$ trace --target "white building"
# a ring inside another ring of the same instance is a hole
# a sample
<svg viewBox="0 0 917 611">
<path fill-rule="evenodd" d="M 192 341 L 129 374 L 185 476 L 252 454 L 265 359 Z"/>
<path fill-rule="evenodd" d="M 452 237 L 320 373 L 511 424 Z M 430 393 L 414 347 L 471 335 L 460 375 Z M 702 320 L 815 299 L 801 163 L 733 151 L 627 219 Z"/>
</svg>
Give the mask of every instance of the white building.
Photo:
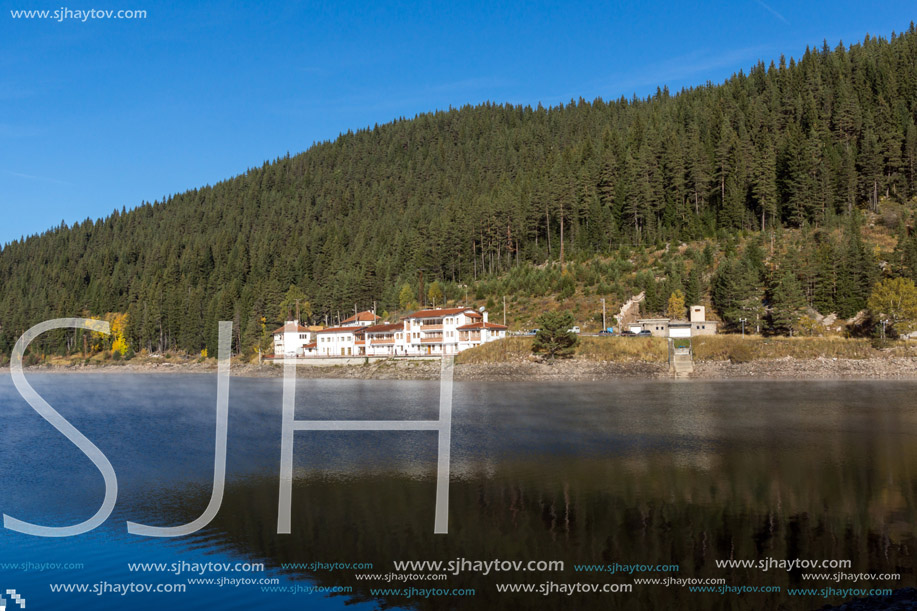
<svg viewBox="0 0 917 611">
<path fill-rule="evenodd" d="M 319 356 L 354 356 L 364 354 L 357 349 L 357 339 L 356 334 L 367 327 L 354 325 L 345 327 L 333 327 L 320 330 L 316 332 L 316 354 Z"/>
<path fill-rule="evenodd" d="M 507 327 L 487 321 L 487 312 L 481 313 L 473 309 L 461 307 L 420 310 L 404 317 L 400 323 L 372 324 L 379 318 L 370 312 L 363 312 L 345 321 L 346 325 L 314 331 L 315 351 L 304 355 L 347 357 L 352 356 L 431 356 L 456 354 L 463 350 L 505 337 Z M 275 351 L 277 355 L 284 353 Z"/>
<path fill-rule="evenodd" d="M 400 345 L 404 335 L 404 322 L 398 322 L 400 323 L 380 324 L 365 327 L 361 335 L 365 354 L 375 356 L 395 356 L 396 345 Z"/>
<path fill-rule="evenodd" d="M 507 327 L 487 321 L 487 311 L 480 313 L 470 308 L 448 308 L 428 309 L 415 312 L 403 319 L 403 329 L 396 334 L 395 353 L 416 356 L 454 354 L 471 347 L 505 337 Z"/>
<path fill-rule="evenodd" d="M 358 313 L 342 321 L 340 326 L 320 330 L 316 332 L 316 344 L 314 354 L 318 356 L 357 356 L 366 355 L 363 330 L 371 327 L 381 318 L 373 312 L 368 310 Z"/>
<path fill-rule="evenodd" d="M 287 321 L 283 326 L 272 332 L 274 339 L 274 354 L 278 356 L 306 356 L 310 354 L 314 354 L 314 335 L 316 331 L 317 327 L 306 327 L 301 325 L 296 321 Z"/>
</svg>

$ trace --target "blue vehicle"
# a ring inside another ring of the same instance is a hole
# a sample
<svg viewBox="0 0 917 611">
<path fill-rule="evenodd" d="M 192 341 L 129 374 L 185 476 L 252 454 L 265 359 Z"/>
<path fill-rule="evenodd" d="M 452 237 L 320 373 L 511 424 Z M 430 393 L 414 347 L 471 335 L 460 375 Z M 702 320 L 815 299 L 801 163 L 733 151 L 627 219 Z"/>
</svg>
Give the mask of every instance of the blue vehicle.
<svg viewBox="0 0 917 611">
<path fill-rule="evenodd" d="M 605 336 L 610 336 L 614 335 L 614 331 L 613 328 L 609 328 L 599 331 L 598 335 Z"/>
</svg>

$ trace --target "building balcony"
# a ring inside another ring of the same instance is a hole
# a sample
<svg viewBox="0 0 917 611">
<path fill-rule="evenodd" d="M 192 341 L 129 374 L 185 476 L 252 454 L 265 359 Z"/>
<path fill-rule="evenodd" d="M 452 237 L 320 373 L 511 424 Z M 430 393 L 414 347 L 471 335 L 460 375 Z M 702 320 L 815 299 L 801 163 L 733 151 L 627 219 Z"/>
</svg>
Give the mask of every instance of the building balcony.
<svg viewBox="0 0 917 611">
<path fill-rule="evenodd" d="M 444 329 L 442 324 L 422 324 L 419 328 L 423 331 L 435 331 Z"/>
<path fill-rule="evenodd" d="M 421 343 L 442 343 L 443 339 L 442 337 L 429 337 L 427 338 L 423 338 L 421 339 Z"/>
</svg>

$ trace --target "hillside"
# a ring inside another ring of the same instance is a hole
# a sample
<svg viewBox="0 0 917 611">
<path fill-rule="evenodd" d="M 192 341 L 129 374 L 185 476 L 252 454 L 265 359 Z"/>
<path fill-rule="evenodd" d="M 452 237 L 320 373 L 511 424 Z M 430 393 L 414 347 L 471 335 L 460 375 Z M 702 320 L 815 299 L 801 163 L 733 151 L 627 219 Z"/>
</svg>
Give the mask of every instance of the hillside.
<svg viewBox="0 0 917 611">
<path fill-rule="evenodd" d="M 506 294 L 516 310 L 537 310 L 538 298 L 554 304 L 606 298 L 611 309 L 636 291 L 647 290 L 650 310 L 664 309 L 670 293 L 681 289 L 691 301 L 711 300 L 726 322 L 773 301 L 777 287 L 797 283 L 808 306 L 849 317 L 862 308 L 872 283 L 883 274 L 917 275 L 917 241 L 912 232 L 917 182 L 917 33 L 912 23 L 906 33 L 835 48 L 808 49 L 798 61 L 763 62 L 719 85 L 706 85 L 672 94 L 665 89 L 644 100 L 578 101 L 549 109 L 490 104 L 431 113 L 343 135 L 295 156 L 282 158 L 227 181 L 69 227 L 63 225 L 6 246 L 0 252 L 0 351 L 8 352 L 15 338 L 32 324 L 52 317 L 125 313 L 123 337 L 135 350 L 216 351 L 217 320 L 236 321 L 235 350 L 248 353 L 299 297 L 318 322 L 376 303 L 379 312 L 409 307 L 422 269 L 426 284 L 436 281 L 446 300 L 473 300 L 499 310 Z M 44 340 L 40 350 L 61 352 L 78 348 L 76 338 L 62 333 Z"/>
</svg>

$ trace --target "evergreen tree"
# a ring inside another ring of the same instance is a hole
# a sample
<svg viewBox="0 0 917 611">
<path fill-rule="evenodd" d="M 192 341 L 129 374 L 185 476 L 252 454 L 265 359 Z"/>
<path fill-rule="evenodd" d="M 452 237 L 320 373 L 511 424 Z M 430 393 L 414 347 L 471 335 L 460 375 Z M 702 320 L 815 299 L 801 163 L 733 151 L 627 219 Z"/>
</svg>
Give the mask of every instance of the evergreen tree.
<svg viewBox="0 0 917 611">
<path fill-rule="evenodd" d="M 308 296 L 318 320 L 332 319 L 337 312 L 375 299 L 383 310 L 414 304 L 416 291 L 402 304 L 400 287 L 415 282 L 420 268 L 443 285 L 443 299 L 466 284 L 485 298 L 500 295 L 502 277 L 562 258 L 572 262 L 607 256 L 624 245 L 660 249 L 677 241 L 707 240 L 698 276 L 667 277 L 656 285 L 656 269 L 633 280 L 628 256 L 613 288 L 620 298 L 644 286 L 654 312 L 663 311 L 673 290 L 683 290 L 689 299 L 714 266 L 714 239 L 728 248 L 739 230 L 766 228 L 770 256 L 780 252 L 783 227 L 845 228 L 841 240 L 825 239 L 825 251 L 802 252 L 804 295 L 815 307 L 851 316 L 865 307 L 878 271 L 875 259 L 852 225 L 862 209 L 876 211 L 883 197 L 903 202 L 917 194 L 917 86 L 913 85 L 917 30 L 912 26 L 902 35 L 806 54 L 802 60 L 734 76 L 720 83 L 632 100 L 582 102 L 547 108 L 488 103 L 428 113 L 348 133 L 298 154 L 278 158 L 219 183 L 111 214 L 107 218 L 53 226 L 43 234 L 16 240 L 0 248 L 0 350 L 5 350 L 28 327 L 50 317 L 128 313 L 125 340 L 137 350 L 215 351 L 218 320 L 235 321 L 234 350 L 248 354 L 258 339 L 258 320 L 285 318 L 291 313 L 284 296 L 291 284 Z M 762 303 L 760 266 L 736 257 L 713 281 L 714 305 L 727 322 L 759 314 Z M 65 353 L 82 339 L 62 332 L 43 339 L 35 349 Z M 909 240 L 902 241 L 892 272 L 917 274 Z M 558 282 L 547 270 L 525 290 L 551 290 Z M 564 294 L 575 294 L 582 279 L 564 281 Z"/>
<path fill-rule="evenodd" d="M 534 340 L 532 349 L 534 353 L 547 355 L 552 361 L 556 358 L 571 358 L 579 341 L 578 335 L 570 330 L 574 323 L 574 318 L 572 312 L 566 311 L 557 311 L 555 312 L 545 312 L 536 320 L 539 327 Z"/>
<path fill-rule="evenodd" d="M 846 319 L 866 308 L 867 299 L 871 292 L 877 273 L 876 264 L 873 257 L 862 240 L 858 217 L 854 214 L 850 219 L 846 232 L 846 242 L 839 247 L 839 261 L 836 290 L 836 302 L 838 314 Z"/>
<path fill-rule="evenodd" d="M 801 285 L 790 265 L 785 264 L 776 273 L 776 277 L 771 288 L 770 304 L 771 308 L 770 317 L 770 328 L 773 333 L 792 335 L 798 330 L 798 324 L 804 309 L 805 301 Z"/>
</svg>

